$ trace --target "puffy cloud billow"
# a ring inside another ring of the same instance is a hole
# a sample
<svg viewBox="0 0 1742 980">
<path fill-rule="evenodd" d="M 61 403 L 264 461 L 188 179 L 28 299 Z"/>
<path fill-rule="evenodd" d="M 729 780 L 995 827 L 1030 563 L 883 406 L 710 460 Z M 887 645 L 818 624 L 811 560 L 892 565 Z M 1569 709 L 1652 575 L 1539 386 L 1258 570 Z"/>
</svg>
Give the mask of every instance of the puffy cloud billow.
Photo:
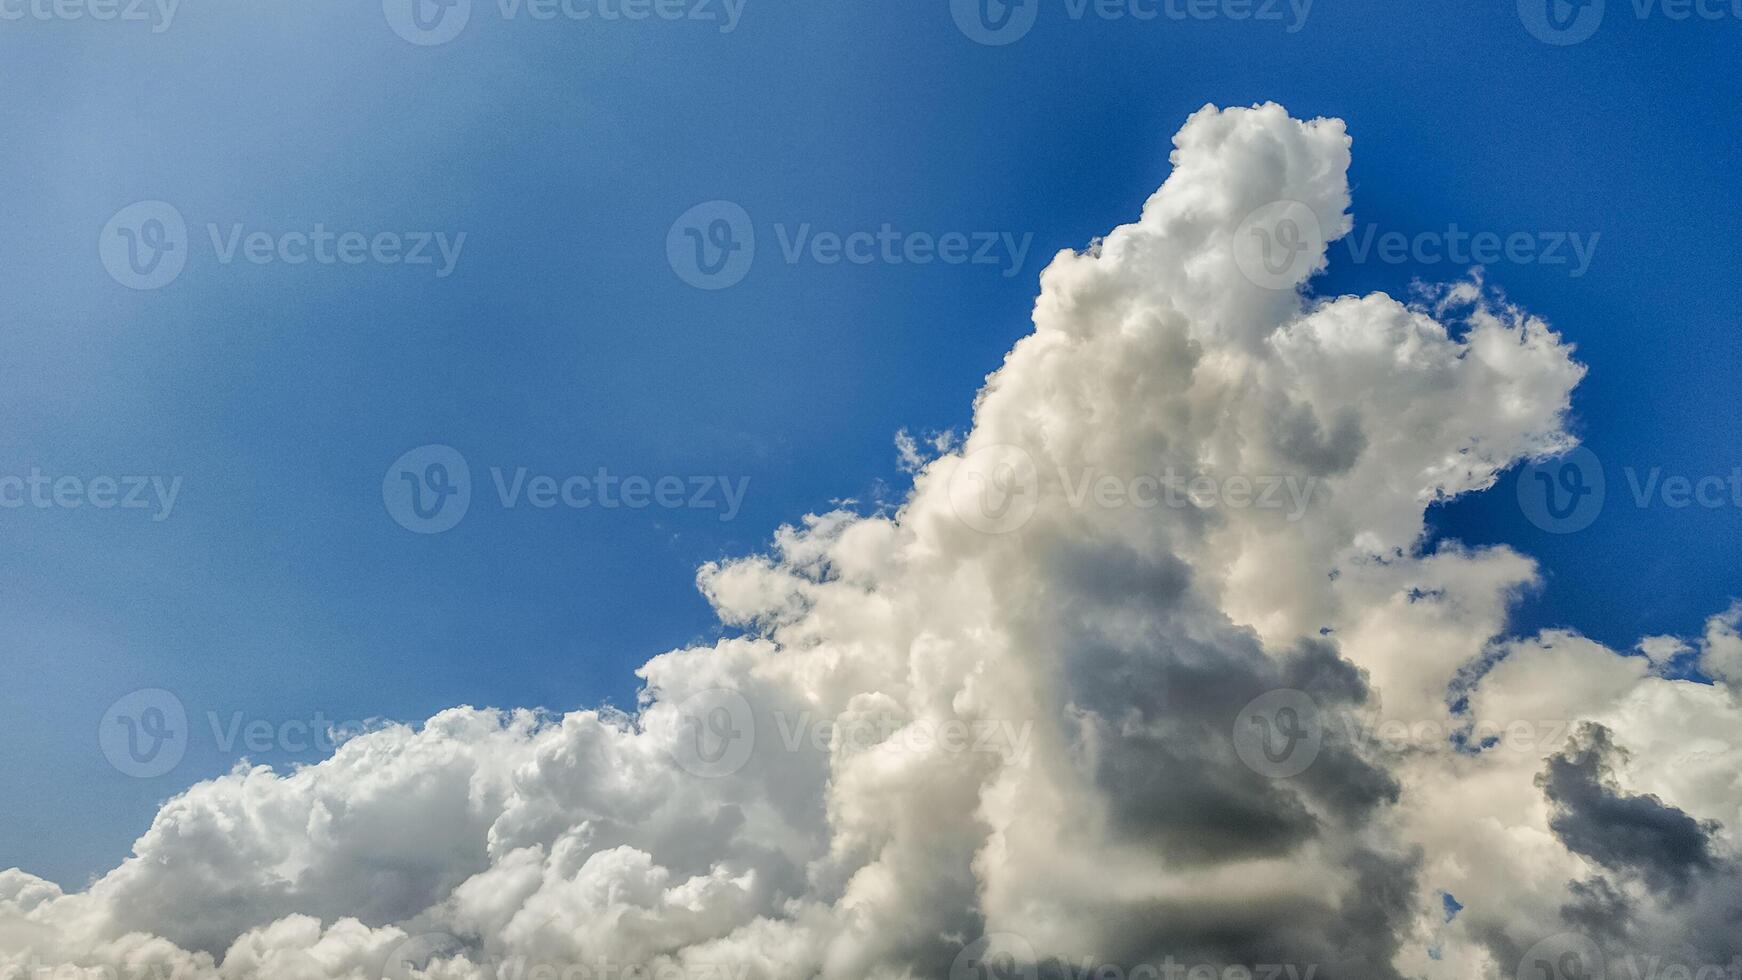
<svg viewBox="0 0 1742 980">
<path fill-rule="evenodd" d="M 1739 613 L 1720 613 L 1686 645 L 1654 637 L 1643 648 L 1698 656 L 1715 684 L 1670 678 L 1651 656 L 1623 656 L 1573 632 L 1509 635 L 1508 608 L 1538 571 L 1513 549 L 1423 544 L 1427 507 L 1492 485 L 1504 469 L 1570 449 L 1564 418 L 1583 369 L 1557 332 L 1474 281 L 1392 296 L 1315 297 L 1305 286 L 1349 227 L 1350 138 L 1338 119 L 1298 120 L 1268 106 L 1196 112 L 1176 136 L 1172 174 L 1133 222 L 1048 265 L 1029 334 L 986 381 L 965 436 L 899 440 L 913 491 L 888 512 L 814 515 L 778 532 L 769 553 L 703 567 L 698 582 L 732 636 L 649 660 L 637 709 L 550 713 L 459 708 L 345 741 L 329 760 L 289 772 L 241 768 L 170 799 L 121 865 L 75 894 L 17 869 L 0 873 L 0 976 L 264 978 L 852 978 L 1111 977 L 1592 980 L 1655 968 L 1729 967 L 1742 942 L 1736 827 L 1742 822 Z"/>
</svg>

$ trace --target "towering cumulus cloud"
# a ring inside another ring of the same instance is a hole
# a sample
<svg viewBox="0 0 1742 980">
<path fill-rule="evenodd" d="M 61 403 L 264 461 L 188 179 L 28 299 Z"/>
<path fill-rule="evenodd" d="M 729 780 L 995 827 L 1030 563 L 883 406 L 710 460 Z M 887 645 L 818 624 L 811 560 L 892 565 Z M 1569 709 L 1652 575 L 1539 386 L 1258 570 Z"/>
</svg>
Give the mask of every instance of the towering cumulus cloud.
<svg viewBox="0 0 1742 980">
<path fill-rule="evenodd" d="M 1423 547 L 1426 508 L 1490 486 L 1505 468 L 1570 448 L 1563 421 L 1582 370 L 1557 333 L 1470 281 L 1423 292 L 1407 304 L 1384 295 L 1314 299 L 1304 286 L 1348 227 L 1350 140 L 1340 120 L 1297 121 L 1269 106 L 1196 112 L 1176 136 L 1172 174 L 1135 221 L 1049 264 L 1028 335 L 978 393 L 971 433 L 901 443 L 915 486 L 895 512 L 814 516 L 777 534 L 771 553 L 702 568 L 699 581 L 732 638 L 652 658 L 635 713 L 455 710 L 349 740 L 327 761 L 286 774 L 242 768 L 170 800 L 123 864 L 75 895 L 18 870 L 0 873 L 0 960 L 18 975 L 67 963 L 120 976 L 529 978 L 742 976 L 755 978 L 1262 977 L 1592 980 L 1639 966 L 1730 964 L 1742 908 L 1734 830 L 1742 816 L 1737 614 L 1717 615 L 1690 647 L 1718 685 L 1665 678 L 1652 657 L 1622 656 L 1572 632 L 1508 636 L 1507 606 L 1537 571 L 1510 548 Z"/>
</svg>

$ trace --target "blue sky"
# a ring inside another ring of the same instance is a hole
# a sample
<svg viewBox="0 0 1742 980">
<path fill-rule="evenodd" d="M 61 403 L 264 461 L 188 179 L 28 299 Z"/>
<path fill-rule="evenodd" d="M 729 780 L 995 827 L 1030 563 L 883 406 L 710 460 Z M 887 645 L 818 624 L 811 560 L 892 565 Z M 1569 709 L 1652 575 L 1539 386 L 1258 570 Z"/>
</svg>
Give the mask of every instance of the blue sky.
<svg viewBox="0 0 1742 980">
<path fill-rule="evenodd" d="M 148 22 L 36 17 L 29 3 L 9 0 L 0 28 L 3 219 L 0 223 L 0 475 L 181 479 L 173 509 L 0 509 L 0 780 L 0 867 L 18 865 L 71 886 L 118 862 L 163 799 L 234 764 L 207 720 L 418 719 L 449 705 L 632 705 L 637 664 L 720 629 L 692 584 L 698 564 L 762 547 L 780 524 L 851 498 L 865 505 L 903 489 L 891 436 L 965 425 L 977 385 L 1023 333 L 1044 261 L 1130 219 L 1166 175 L 1169 137 L 1203 103 L 1281 102 L 1297 115 L 1339 115 L 1353 132 L 1355 233 L 1583 235 L 1589 267 L 1501 259 L 1486 279 L 1573 339 L 1591 373 L 1575 395 L 1576 425 L 1608 475 L 1608 503 L 1588 529 L 1552 535 L 1522 514 L 1511 481 L 1438 512 L 1439 531 L 1472 543 L 1508 542 L 1543 562 L 1546 585 L 1519 609 L 1519 629 L 1569 624 L 1623 648 L 1647 633 L 1690 633 L 1734 596 L 1742 507 L 1635 506 L 1627 475 L 1728 476 L 1735 468 L 1742 207 L 1735 192 L 1742 23 L 1727 7 L 1712 21 L 1614 0 L 1588 40 L 1553 46 L 1531 35 L 1514 4 L 1318 3 L 1257 20 L 1107 18 L 1044 0 L 1027 35 L 1000 47 L 969 39 L 943 0 L 894 5 L 746 1 L 737 22 L 507 18 L 483 0 L 454 41 L 421 47 L 396 36 L 379 4 L 185 1 L 161 33 Z M 490 468 L 507 473 L 719 477 L 746 486 L 741 508 L 503 508 Z M 318 224 L 337 233 L 466 236 L 447 276 L 440 264 L 224 262 L 207 229 L 306 233 Z M 783 237 L 883 228 L 905 233 L 1001 233 L 1030 242 L 1021 262 L 786 262 Z M 95 736 L 108 705 L 141 687 L 174 690 L 191 715 L 192 745 L 169 775 L 133 779 L 109 766 Z M 410 534 L 383 507 L 383 475 L 403 452 L 432 443 L 454 447 L 470 465 L 474 498 L 464 520 L 445 534 Z M 187 222 L 186 268 L 162 289 L 127 289 L 99 262 L 98 241 L 112 216 L 137 201 L 167 201 Z M 675 274 L 666 246 L 675 219 L 700 202 L 734 201 L 757 230 L 755 262 L 729 289 L 697 289 Z M 1412 278 L 1457 279 L 1459 262 L 1363 259 L 1335 244 L 1321 292 L 1406 291 Z M 319 753 L 273 750 L 261 762 L 313 762 Z"/>
</svg>

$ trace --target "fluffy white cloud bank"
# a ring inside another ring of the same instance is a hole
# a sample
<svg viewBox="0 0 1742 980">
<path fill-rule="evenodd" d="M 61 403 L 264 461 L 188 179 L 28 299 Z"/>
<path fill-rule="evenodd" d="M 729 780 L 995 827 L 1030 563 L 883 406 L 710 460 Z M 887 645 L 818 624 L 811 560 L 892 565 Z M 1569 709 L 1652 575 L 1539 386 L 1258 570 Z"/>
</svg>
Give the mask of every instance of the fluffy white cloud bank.
<svg viewBox="0 0 1742 980">
<path fill-rule="evenodd" d="M 829 977 L 1162 976 L 1168 964 L 1320 978 L 1455 977 L 1590 980 L 1646 964 L 1727 965 L 1742 945 L 1736 827 L 1742 820 L 1742 648 L 1735 611 L 1714 618 L 1692 647 L 1719 685 L 1666 679 L 1653 665 L 1677 644 L 1659 637 L 1628 658 L 1572 633 L 1508 636 L 1506 609 L 1536 568 L 1509 548 L 1423 550 L 1424 510 L 1435 501 L 1487 488 L 1506 467 L 1571 446 L 1562 421 L 1583 370 L 1548 325 L 1464 282 L 1401 302 L 1385 295 L 1315 299 L 1302 287 L 1348 227 L 1350 141 L 1340 120 L 1297 121 L 1272 106 L 1197 112 L 1177 135 L 1172 174 L 1136 220 L 1045 269 L 1034 325 L 977 397 L 973 429 L 961 440 L 901 441 L 915 488 L 893 514 L 825 514 L 778 533 L 772 553 L 703 568 L 699 584 L 737 637 L 651 659 L 636 713 L 456 710 L 347 741 L 331 759 L 287 774 L 241 769 L 171 799 L 123 864 L 75 895 L 17 869 L 0 873 L 0 978 L 63 965 L 100 975 L 271 978 Z M 1252 213 L 1285 213 L 1292 261 L 1254 273 Z"/>
</svg>

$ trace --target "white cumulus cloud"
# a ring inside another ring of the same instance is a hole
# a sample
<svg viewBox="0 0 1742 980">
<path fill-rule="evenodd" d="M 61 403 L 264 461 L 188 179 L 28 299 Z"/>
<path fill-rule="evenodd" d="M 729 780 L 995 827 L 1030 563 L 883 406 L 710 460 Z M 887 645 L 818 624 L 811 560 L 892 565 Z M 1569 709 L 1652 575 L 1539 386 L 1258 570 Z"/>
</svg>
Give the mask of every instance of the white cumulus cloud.
<svg viewBox="0 0 1742 980">
<path fill-rule="evenodd" d="M 329 760 L 287 773 L 241 768 L 170 800 L 122 864 L 76 894 L 17 869 L 0 873 L 0 978 L 63 965 L 72 975 L 255 978 L 977 978 L 986 959 L 1028 976 L 1144 975 L 1155 964 L 1288 965 L 1323 979 L 1511 977 L 1533 951 L 1574 948 L 1617 969 L 1630 956 L 1699 965 L 1737 955 L 1737 823 L 1742 820 L 1742 647 L 1733 608 L 1689 641 L 1647 637 L 1654 658 L 1627 657 L 1571 632 L 1510 636 L 1507 609 L 1537 568 L 1515 550 L 1424 545 L 1425 510 L 1437 501 L 1489 488 L 1504 469 L 1572 447 L 1563 422 L 1584 369 L 1552 328 L 1470 280 L 1415 296 L 1314 297 L 1306 284 L 1350 225 L 1350 139 L 1341 120 L 1301 121 L 1270 105 L 1196 112 L 1176 135 L 1172 174 L 1134 221 L 1050 262 L 1027 335 L 979 392 L 969 433 L 897 443 L 914 488 L 892 513 L 814 515 L 778 533 L 769 552 L 702 568 L 698 583 L 734 636 L 650 659 L 636 710 L 551 714 L 462 708 L 346 741 Z M 1720 684 L 1667 679 L 1653 662 L 1685 648 Z"/>
</svg>

